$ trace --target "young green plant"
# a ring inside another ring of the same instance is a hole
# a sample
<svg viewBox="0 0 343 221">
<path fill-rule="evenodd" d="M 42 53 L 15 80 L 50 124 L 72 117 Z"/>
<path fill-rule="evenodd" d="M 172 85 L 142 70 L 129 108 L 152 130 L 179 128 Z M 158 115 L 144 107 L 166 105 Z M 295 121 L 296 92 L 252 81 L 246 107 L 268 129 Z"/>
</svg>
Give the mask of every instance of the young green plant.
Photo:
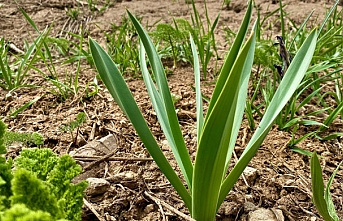
<svg viewBox="0 0 343 221">
<path fill-rule="evenodd" d="M 117 26 L 113 24 L 110 32 L 105 33 L 107 45 L 107 49 L 113 60 L 118 66 L 122 74 L 130 74 L 133 76 L 139 76 L 139 50 L 135 46 L 138 42 L 135 36 L 135 30 L 133 26 L 127 17 L 122 17 L 121 25 Z"/>
<path fill-rule="evenodd" d="M 319 213 L 324 219 L 326 221 L 338 221 L 340 220 L 336 212 L 332 199 L 330 192 L 330 188 L 334 178 L 337 172 L 343 161 L 340 163 L 331 176 L 326 186 L 325 190 L 324 191 L 324 186 L 322 170 L 320 164 L 317 154 L 314 152 L 312 154 L 310 163 L 311 169 L 312 195 L 313 193 L 313 202 L 317 209 Z"/>
<path fill-rule="evenodd" d="M 191 45 L 194 57 L 194 64 L 197 116 L 197 151 L 194 165 L 190 158 L 175 110 L 162 63 L 153 44 L 148 35 L 136 18 L 128 11 L 129 16 L 134 25 L 141 40 L 140 49 L 140 61 L 143 78 L 162 129 L 184 177 L 187 187 L 183 183 L 166 158 L 152 134 L 129 89 L 117 67 L 108 54 L 93 39 L 88 40 L 95 65 L 104 83 L 114 99 L 130 120 L 148 151 L 164 174 L 181 197 L 193 218 L 197 220 L 214 220 L 218 209 L 262 143 L 277 116 L 294 92 L 301 81 L 310 63 L 315 47 L 317 35 L 316 31 L 312 32 L 299 50 L 268 107 L 262 120 L 243 153 L 232 170 L 226 175 L 242 120 L 246 99 L 249 79 L 253 62 L 256 36 L 254 30 L 244 43 L 249 26 L 252 13 L 252 2 L 250 1 L 239 31 L 230 51 L 226 57 L 217 82 L 205 118 L 203 112 L 200 85 L 200 67 L 194 41 L 191 36 Z M 154 79 L 150 75 L 146 60 L 147 55 Z"/>
<path fill-rule="evenodd" d="M 8 53 L 8 45 L 5 41 L 4 38 L 0 39 L 0 87 L 8 90 L 12 90 L 16 89 L 20 87 L 24 87 L 33 86 L 26 84 L 29 77 L 29 72 L 33 67 L 33 66 L 37 61 L 37 51 L 41 50 L 43 45 L 44 39 L 48 32 L 48 30 L 43 31 L 25 51 L 24 55 L 14 55 L 15 60 L 11 58 L 10 53 Z"/>
<path fill-rule="evenodd" d="M 72 145 L 77 145 L 77 139 L 80 132 L 80 126 L 86 122 L 86 114 L 83 112 L 79 112 L 77 116 L 75 121 L 70 122 L 69 124 L 65 125 L 60 129 L 65 132 L 69 132 L 71 135 L 73 142 L 72 140 Z M 73 133 L 76 128 L 76 134 L 75 137 Z"/>
</svg>

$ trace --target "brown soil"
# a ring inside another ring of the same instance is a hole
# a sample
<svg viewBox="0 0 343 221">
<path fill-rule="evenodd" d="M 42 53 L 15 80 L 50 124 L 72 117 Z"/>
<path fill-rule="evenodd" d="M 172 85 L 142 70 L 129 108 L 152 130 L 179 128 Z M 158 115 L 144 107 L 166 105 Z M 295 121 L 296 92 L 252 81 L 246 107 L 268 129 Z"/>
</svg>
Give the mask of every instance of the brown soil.
<svg viewBox="0 0 343 221">
<path fill-rule="evenodd" d="M 31 71 L 28 83 L 33 84 L 38 88 L 21 88 L 11 92 L 11 99 L 4 99 L 9 92 L 0 88 L 0 115 L 11 131 L 38 132 L 44 136 L 46 146 L 61 154 L 80 151 L 82 146 L 112 133 L 117 141 L 110 146 L 110 152 L 103 151 L 97 155 L 113 153 L 113 157 L 134 158 L 150 158 L 129 122 L 112 99 L 102 83 L 98 94 L 90 99 L 85 98 L 86 84 L 92 81 L 97 74 L 85 61 L 81 67 L 80 81 L 80 91 L 63 102 L 48 90 L 53 86 L 38 73 Z M 258 176 L 246 182 L 241 178 L 227 197 L 217 215 L 217 220 L 246 220 L 249 212 L 259 207 L 281 210 L 285 220 L 321 220 L 311 200 L 311 185 L 309 165 L 309 157 L 293 152 L 286 146 L 292 135 L 273 127 L 260 149 L 249 165 L 257 170 Z M 181 200 L 153 161 L 131 161 L 127 160 L 113 161 L 106 160 L 97 165 L 89 166 L 89 162 L 79 160 L 80 164 L 88 168 L 83 177 L 105 178 L 111 183 L 105 193 L 96 196 L 88 194 L 85 198 L 91 204 L 83 208 L 83 220 L 97 220 L 92 207 L 105 220 L 184 220 L 180 216 L 148 197 L 144 192 L 152 192 L 154 196 L 185 214 L 189 214 Z M 34 0 L 30 1 L 18 0 L 18 4 L 25 10 L 42 30 L 48 26 L 53 25 L 50 36 L 65 36 L 65 31 L 78 32 L 81 24 L 87 30 L 87 34 L 104 45 L 104 31 L 110 29 L 111 24 L 119 24 L 127 9 L 142 18 L 143 24 L 153 24 L 157 22 L 170 22 L 174 16 L 189 18 L 192 10 L 189 4 L 182 0 L 168 1 L 153 0 L 111 1 L 111 6 L 102 12 L 90 13 L 85 1 L 50 0 L 44 1 Z M 191 87 L 193 83 L 193 69 L 187 65 L 179 65 L 168 78 L 172 92 L 182 98 L 175 104 L 179 110 L 179 117 L 186 142 L 193 157 L 195 148 L 195 95 Z M 3 0 L 0 4 L 0 36 L 11 42 L 20 49 L 24 49 L 24 40 L 31 42 L 36 33 L 27 23 L 13 1 Z M 224 28 L 228 27 L 236 32 L 245 10 L 245 1 L 232 1 L 229 8 L 223 6 L 222 1 L 208 0 L 207 4 L 212 22 L 217 14 L 221 15 L 216 34 L 219 50 L 222 57 L 229 47 L 226 42 Z M 324 177 L 326 181 L 343 158 L 342 149 L 342 141 L 338 139 L 322 142 L 316 139 L 305 139 L 297 147 L 322 154 L 321 162 L 324 167 Z M 169 160 L 173 158 L 170 151 L 165 145 L 165 140 L 151 106 L 143 81 L 139 79 L 131 79 L 128 83 L 156 138 Z M 299 25 L 312 9 L 316 9 L 309 25 L 315 25 L 322 21 L 326 10 L 333 3 L 322 0 L 307 1 L 285 0 L 287 16 Z M 77 114 L 82 111 L 87 114 L 87 122 L 81 127 L 76 146 L 73 142 L 71 134 L 62 132 L 61 127 L 76 119 Z M 340 169 L 332 186 L 332 197 L 339 215 L 343 218 L 343 175 Z M 252 133 L 244 119 L 236 147 L 236 152 L 239 156 Z M 280 7 L 270 0 L 257 0 L 256 4 L 261 11 L 262 16 Z M 63 65 L 56 61 L 56 68 L 62 79 L 66 73 L 76 73 L 77 64 Z M 42 97 L 29 108 L 22 112 L 15 118 L 6 117 L 14 110 L 38 96 Z M 66 9 L 79 7 L 82 12 L 75 23 L 66 14 Z M 277 20 L 269 19 L 272 26 L 270 33 L 273 37 L 280 34 L 280 25 Z M 210 95 L 213 86 L 211 79 L 203 82 L 205 94 Z M 330 127 L 330 131 L 342 131 L 342 122 L 338 122 Z M 198 11 L 204 16 L 203 1 L 197 0 Z M 307 128 L 299 128 L 296 137 L 306 134 Z M 98 0 L 98 7 L 103 6 L 105 1 Z M 42 63 L 41 70 L 48 72 Z"/>
</svg>

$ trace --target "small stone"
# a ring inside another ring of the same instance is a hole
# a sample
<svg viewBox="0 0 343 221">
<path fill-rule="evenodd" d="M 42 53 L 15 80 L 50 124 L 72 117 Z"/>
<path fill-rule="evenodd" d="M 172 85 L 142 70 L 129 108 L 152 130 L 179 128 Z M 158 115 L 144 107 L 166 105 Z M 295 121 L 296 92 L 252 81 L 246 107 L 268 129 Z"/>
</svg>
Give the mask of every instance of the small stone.
<svg viewBox="0 0 343 221">
<path fill-rule="evenodd" d="M 297 110 L 297 114 L 300 116 L 304 116 L 306 111 L 306 108 L 302 106 L 303 107 L 301 107 Z"/>
<path fill-rule="evenodd" d="M 137 188 L 139 184 L 137 181 L 137 179 L 138 175 L 135 173 L 131 171 L 126 171 L 119 173 L 115 175 L 108 179 L 110 182 L 119 183 L 122 185 L 131 189 L 135 189 Z"/>
<path fill-rule="evenodd" d="M 110 186 L 110 183 L 106 180 L 102 178 L 90 178 L 86 179 L 88 183 L 88 186 L 85 192 L 86 192 L 87 195 L 92 196 L 100 195 L 106 192 Z"/>
<path fill-rule="evenodd" d="M 5 96 L 5 100 L 8 101 L 13 101 L 14 99 L 13 95 L 9 92 L 9 94 L 8 92 Z"/>
<path fill-rule="evenodd" d="M 243 175 L 244 173 L 246 179 L 249 184 L 253 184 L 258 175 L 258 173 L 257 169 L 250 167 L 246 167 L 243 172 Z"/>
<path fill-rule="evenodd" d="M 135 180 L 135 179 L 137 176 L 138 175 L 131 171 L 125 171 L 120 173 L 119 173 L 115 175 L 111 178 L 111 181 L 118 182 L 126 181 L 130 181 Z"/>
<path fill-rule="evenodd" d="M 148 214 L 149 213 L 153 212 L 155 210 L 154 205 L 155 204 L 150 204 L 146 206 L 144 210 L 144 212 Z"/>
<path fill-rule="evenodd" d="M 249 221 L 284 221 L 284 217 L 281 210 L 277 209 L 273 209 L 273 211 L 268 209 L 262 208 L 261 208 L 249 213 L 248 220 Z"/>
<path fill-rule="evenodd" d="M 251 202 L 245 202 L 244 205 L 244 211 L 247 212 L 254 211 L 257 207 Z"/>
</svg>

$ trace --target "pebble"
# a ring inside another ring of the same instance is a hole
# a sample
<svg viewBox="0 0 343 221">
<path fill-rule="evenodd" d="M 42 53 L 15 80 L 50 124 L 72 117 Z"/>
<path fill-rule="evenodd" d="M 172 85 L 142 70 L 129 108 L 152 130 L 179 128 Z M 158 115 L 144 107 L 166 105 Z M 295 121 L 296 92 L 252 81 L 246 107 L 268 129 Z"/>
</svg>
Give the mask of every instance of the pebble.
<svg viewBox="0 0 343 221">
<path fill-rule="evenodd" d="M 284 217 L 281 210 L 279 209 L 273 209 L 273 211 L 268 209 L 262 208 L 260 208 L 256 210 L 249 213 L 248 220 L 249 221 L 284 221 Z"/>
<path fill-rule="evenodd" d="M 89 178 L 87 179 L 86 179 L 88 183 L 88 187 L 87 187 L 86 191 L 85 191 L 88 196 L 95 196 L 100 195 L 106 192 L 110 186 L 110 183 L 106 180 L 102 178 Z"/>
</svg>

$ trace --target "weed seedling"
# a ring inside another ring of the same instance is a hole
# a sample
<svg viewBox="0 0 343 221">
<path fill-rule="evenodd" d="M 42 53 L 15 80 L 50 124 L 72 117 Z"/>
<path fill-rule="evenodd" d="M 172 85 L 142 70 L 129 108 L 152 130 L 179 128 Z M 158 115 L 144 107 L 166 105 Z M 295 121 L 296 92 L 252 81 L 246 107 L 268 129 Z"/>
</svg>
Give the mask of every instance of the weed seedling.
<svg viewBox="0 0 343 221">
<path fill-rule="evenodd" d="M 319 213 L 324 219 L 326 221 L 338 221 L 342 220 L 338 217 L 331 195 L 330 190 L 333 180 L 339 169 L 343 161 L 339 164 L 332 174 L 325 188 L 324 189 L 324 184 L 322 171 L 318 157 L 316 152 L 312 153 L 310 164 L 311 172 L 312 194 L 313 202 L 317 209 Z"/>
<path fill-rule="evenodd" d="M 8 45 L 4 39 L 5 38 L 0 38 L 0 51 L 1 55 L 0 62 L 0 87 L 7 90 L 12 90 L 21 87 L 33 86 L 31 85 L 27 85 L 26 82 L 29 75 L 29 70 L 33 69 L 33 65 L 37 62 L 37 55 L 38 55 L 37 51 L 40 51 L 43 45 L 44 39 L 48 34 L 49 30 L 46 30 L 40 34 L 29 47 L 25 51 L 24 55 L 12 55 L 8 51 Z"/>
<path fill-rule="evenodd" d="M 135 46 L 138 42 L 135 36 L 136 31 L 133 26 L 126 17 L 122 17 L 121 25 L 117 26 L 118 25 L 112 25 L 112 29 L 111 32 L 105 34 L 107 41 L 107 50 L 116 64 L 123 74 L 130 74 L 136 77 L 139 73 L 139 54 L 138 50 Z"/>
<path fill-rule="evenodd" d="M 66 13 L 71 19 L 76 20 L 77 20 L 80 13 L 80 9 L 79 8 L 73 9 L 75 8 L 68 8 L 67 10 L 66 8 Z"/>
<path fill-rule="evenodd" d="M 77 138 L 79 134 L 80 130 L 80 126 L 86 122 L 86 115 L 84 112 L 80 112 L 77 116 L 76 120 L 73 121 L 68 124 L 63 126 L 61 129 L 63 132 L 67 132 L 71 134 L 72 140 L 72 144 L 70 145 L 74 146 L 77 145 Z M 74 137 L 74 131 L 76 128 L 76 134 Z"/>
</svg>

